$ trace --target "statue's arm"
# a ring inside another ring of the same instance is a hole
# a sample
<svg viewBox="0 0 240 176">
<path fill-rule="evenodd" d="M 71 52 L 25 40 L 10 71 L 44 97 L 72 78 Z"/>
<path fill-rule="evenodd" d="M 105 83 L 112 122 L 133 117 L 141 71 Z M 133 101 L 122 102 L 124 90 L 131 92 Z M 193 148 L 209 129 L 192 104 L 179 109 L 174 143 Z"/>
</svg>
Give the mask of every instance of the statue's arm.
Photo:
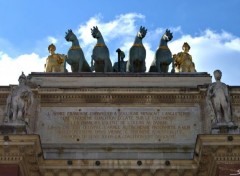
<svg viewBox="0 0 240 176">
<path fill-rule="evenodd" d="M 207 97 L 208 99 L 212 99 L 213 98 L 215 94 L 214 91 L 213 84 L 210 84 L 207 90 Z"/>
<path fill-rule="evenodd" d="M 228 86 L 224 84 L 224 92 L 226 99 L 227 102 L 230 103 L 230 96 L 228 88 Z"/>
</svg>

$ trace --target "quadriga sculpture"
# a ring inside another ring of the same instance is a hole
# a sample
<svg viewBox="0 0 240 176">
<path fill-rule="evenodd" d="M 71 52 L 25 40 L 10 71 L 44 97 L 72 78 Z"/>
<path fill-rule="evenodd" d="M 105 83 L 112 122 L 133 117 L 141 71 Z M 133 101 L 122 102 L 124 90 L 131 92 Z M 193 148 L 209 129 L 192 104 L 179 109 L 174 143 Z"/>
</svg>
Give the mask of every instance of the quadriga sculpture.
<svg viewBox="0 0 240 176">
<path fill-rule="evenodd" d="M 70 66 L 71 64 L 71 68 L 72 72 L 91 72 L 91 69 L 85 58 L 84 54 L 81 48 L 80 47 L 79 42 L 76 36 L 72 31 L 73 30 L 68 30 L 68 32 L 66 32 L 66 36 L 65 37 L 66 41 L 71 42 L 72 42 L 72 46 L 70 48 L 68 52 L 68 55 L 66 59 L 65 60 L 65 72 L 66 70 L 66 61 Z"/>
<path fill-rule="evenodd" d="M 173 63 L 173 59 L 172 54 L 167 44 L 173 37 L 172 33 L 167 29 L 163 36 L 162 37 L 160 41 L 160 45 L 155 54 L 155 57 L 151 64 L 149 72 L 160 72 L 167 73 L 169 68 L 169 66 L 172 62 Z M 174 64 L 171 65 L 173 66 L 173 67 L 171 72 L 174 73 L 175 71 Z"/>
<path fill-rule="evenodd" d="M 129 55 L 129 59 L 127 63 L 127 71 L 130 72 L 145 72 L 146 70 L 146 66 L 145 62 L 146 56 L 146 51 L 142 42 L 142 40 L 145 36 L 148 30 L 141 26 L 139 31 L 136 36 L 135 39 L 133 46 L 130 49 Z"/>
<path fill-rule="evenodd" d="M 93 37 L 97 39 L 97 42 L 94 48 L 93 47 L 92 59 L 91 64 L 93 68 L 94 71 L 95 69 L 95 72 L 112 72 L 112 64 L 110 59 L 108 47 L 106 45 L 102 36 L 102 35 L 97 26 L 91 29 L 91 33 Z"/>
</svg>

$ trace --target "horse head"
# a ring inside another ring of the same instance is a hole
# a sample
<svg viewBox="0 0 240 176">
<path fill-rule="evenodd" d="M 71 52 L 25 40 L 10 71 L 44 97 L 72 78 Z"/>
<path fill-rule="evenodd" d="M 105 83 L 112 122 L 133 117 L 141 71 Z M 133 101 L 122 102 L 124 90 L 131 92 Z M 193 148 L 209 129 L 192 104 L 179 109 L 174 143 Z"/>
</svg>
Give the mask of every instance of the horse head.
<svg viewBox="0 0 240 176">
<path fill-rule="evenodd" d="M 139 32 L 137 33 L 137 37 L 141 39 L 143 39 L 145 36 L 147 32 L 147 29 L 146 28 L 141 26 Z"/>
<path fill-rule="evenodd" d="M 65 37 L 66 41 L 74 41 L 76 38 L 75 34 L 73 33 L 71 29 L 69 29 L 66 33 Z"/>
<path fill-rule="evenodd" d="M 92 30 L 91 28 L 91 33 L 93 37 L 94 38 L 98 39 L 98 38 L 102 37 L 102 36 L 99 30 L 98 31 L 98 27 L 96 25 L 95 27 L 93 26 Z"/>
<path fill-rule="evenodd" d="M 166 29 L 166 31 L 162 37 L 163 40 L 167 42 L 172 40 L 173 36 L 171 32 L 169 31 L 171 30 Z"/>
</svg>

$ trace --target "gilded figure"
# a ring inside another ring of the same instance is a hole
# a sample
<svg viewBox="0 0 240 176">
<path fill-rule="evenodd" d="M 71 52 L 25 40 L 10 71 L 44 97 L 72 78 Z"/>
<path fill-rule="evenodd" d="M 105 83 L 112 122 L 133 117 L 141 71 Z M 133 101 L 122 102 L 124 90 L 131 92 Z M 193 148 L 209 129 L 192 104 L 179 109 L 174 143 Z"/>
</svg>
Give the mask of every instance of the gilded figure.
<svg viewBox="0 0 240 176">
<path fill-rule="evenodd" d="M 186 42 L 185 42 L 182 47 L 182 49 L 183 51 L 173 55 L 175 67 L 175 71 L 178 72 L 196 72 L 195 65 L 193 61 L 192 62 L 192 57 L 189 53 L 190 48 L 191 48 L 189 44 Z"/>
<path fill-rule="evenodd" d="M 55 52 L 56 50 L 56 46 L 54 44 L 50 44 L 48 47 L 48 50 L 50 54 L 46 60 L 46 64 L 44 65 L 45 69 L 45 72 L 64 72 L 64 65 L 65 55 L 60 54 L 56 54 Z"/>
</svg>

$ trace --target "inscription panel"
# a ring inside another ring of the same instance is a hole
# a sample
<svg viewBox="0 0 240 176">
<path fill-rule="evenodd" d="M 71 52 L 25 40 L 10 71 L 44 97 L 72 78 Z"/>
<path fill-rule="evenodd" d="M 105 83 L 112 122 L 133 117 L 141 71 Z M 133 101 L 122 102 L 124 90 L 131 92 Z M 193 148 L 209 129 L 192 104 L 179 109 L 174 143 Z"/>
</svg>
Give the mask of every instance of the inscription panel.
<svg viewBox="0 0 240 176">
<path fill-rule="evenodd" d="M 195 143 L 196 137 L 201 131 L 200 114 L 199 107 L 195 106 L 191 107 L 78 107 L 80 108 L 72 107 L 43 107 L 40 111 L 37 124 L 37 133 L 40 134 L 42 142 L 45 143 L 104 143 L 118 144 L 116 143 L 149 143 L 153 144 L 164 143 L 174 143 L 178 144 Z"/>
</svg>

